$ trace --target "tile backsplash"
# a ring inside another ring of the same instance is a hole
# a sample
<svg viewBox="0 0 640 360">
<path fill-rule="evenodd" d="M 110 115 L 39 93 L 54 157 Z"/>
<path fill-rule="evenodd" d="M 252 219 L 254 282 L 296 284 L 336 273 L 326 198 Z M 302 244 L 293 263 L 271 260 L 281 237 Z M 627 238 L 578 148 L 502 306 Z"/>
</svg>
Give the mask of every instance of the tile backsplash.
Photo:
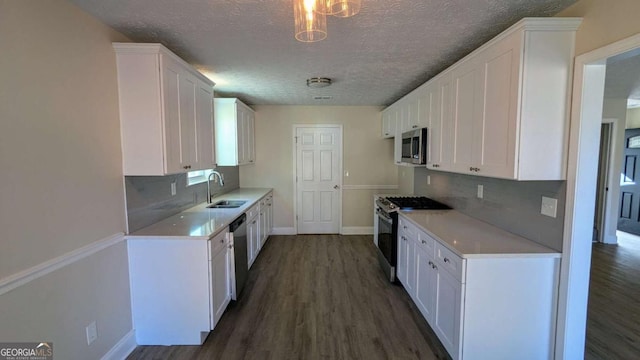
<svg viewBox="0 0 640 360">
<path fill-rule="evenodd" d="M 445 203 L 457 210 L 470 216 L 559 251 L 562 250 L 563 225 L 566 187 L 566 181 L 516 181 L 473 176 L 428 170 L 423 168 L 416 168 L 414 175 L 414 190 L 415 194 L 426 196 Z M 542 196 L 558 199 L 557 218 L 545 216 L 540 213 Z M 478 185 L 483 185 L 483 199 L 477 197 Z M 431 184 L 427 186 L 427 176 L 430 176 Z"/>
<path fill-rule="evenodd" d="M 203 183 L 187 186 L 187 174 L 182 174 L 162 176 L 125 176 L 125 183 L 127 214 L 129 234 L 205 201 L 207 192 L 207 184 Z M 217 195 L 239 188 L 239 167 L 218 167 L 216 170 L 223 174 L 225 182 L 224 187 L 211 180 L 211 188 L 212 194 Z M 174 181 L 176 185 L 176 195 L 171 196 L 171 185 Z"/>
</svg>

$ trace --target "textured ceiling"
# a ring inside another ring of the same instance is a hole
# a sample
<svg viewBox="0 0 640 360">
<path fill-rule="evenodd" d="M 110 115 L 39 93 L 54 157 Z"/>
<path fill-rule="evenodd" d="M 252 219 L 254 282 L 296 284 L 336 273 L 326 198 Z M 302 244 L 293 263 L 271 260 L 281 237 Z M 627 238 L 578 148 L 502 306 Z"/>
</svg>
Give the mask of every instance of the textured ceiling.
<svg viewBox="0 0 640 360">
<path fill-rule="evenodd" d="M 523 17 L 550 16 L 572 4 L 576 0 L 362 0 L 362 12 L 351 18 L 328 17 L 328 38 L 316 43 L 302 43 L 294 40 L 292 0 L 70 0 L 83 9 L 137 42 L 160 42 L 217 82 L 215 91 L 221 96 L 236 96 L 251 104 L 324 105 L 388 105 L 426 81 Z M 307 89 L 305 79 L 316 76 L 331 77 L 335 84 L 325 89 Z M 331 100 L 312 100 L 319 95 L 333 96 Z"/>
</svg>

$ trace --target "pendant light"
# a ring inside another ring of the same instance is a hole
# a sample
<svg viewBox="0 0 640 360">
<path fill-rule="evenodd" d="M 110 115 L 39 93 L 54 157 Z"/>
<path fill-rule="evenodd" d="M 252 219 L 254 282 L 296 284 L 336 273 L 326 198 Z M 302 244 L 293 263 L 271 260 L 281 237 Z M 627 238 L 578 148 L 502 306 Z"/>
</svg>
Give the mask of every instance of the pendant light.
<svg viewBox="0 0 640 360">
<path fill-rule="evenodd" d="M 327 37 L 327 27 L 325 11 L 326 0 L 293 0 L 294 12 L 295 34 L 295 38 L 302 42 L 314 42 L 322 40 Z"/>
<path fill-rule="evenodd" d="M 361 0 L 327 0 L 327 4 L 330 9 L 326 10 L 334 16 L 339 17 L 350 17 L 359 13 L 361 6 Z"/>
</svg>

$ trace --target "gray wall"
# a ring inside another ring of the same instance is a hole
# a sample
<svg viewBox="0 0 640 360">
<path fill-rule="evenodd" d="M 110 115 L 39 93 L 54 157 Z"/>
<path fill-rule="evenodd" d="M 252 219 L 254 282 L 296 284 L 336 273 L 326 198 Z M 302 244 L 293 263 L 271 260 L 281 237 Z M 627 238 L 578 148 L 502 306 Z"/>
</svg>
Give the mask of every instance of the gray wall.
<svg viewBox="0 0 640 360">
<path fill-rule="evenodd" d="M 562 249 L 562 241 L 566 186 L 565 181 L 515 181 L 457 174 L 428 170 L 424 168 L 416 168 L 414 174 L 414 192 L 418 195 L 423 195 L 444 202 L 460 212 L 559 251 Z M 558 199 L 557 218 L 552 218 L 540 214 L 542 195 Z M 484 189 L 483 199 L 477 198 L 477 185 L 483 185 Z M 431 177 L 431 185 L 427 185 L 427 176 Z"/>
<path fill-rule="evenodd" d="M 125 182 L 126 200 L 129 234 L 136 231 L 205 201 L 206 201 L 207 187 L 205 182 L 187 187 L 187 174 L 178 174 L 163 176 L 125 176 Z M 218 171 L 223 174 L 226 186 L 223 187 L 211 180 L 211 190 L 213 194 L 218 195 L 239 188 L 239 172 L 238 167 L 217 167 Z M 176 181 L 176 196 L 171 196 L 171 184 Z"/>
</svg>

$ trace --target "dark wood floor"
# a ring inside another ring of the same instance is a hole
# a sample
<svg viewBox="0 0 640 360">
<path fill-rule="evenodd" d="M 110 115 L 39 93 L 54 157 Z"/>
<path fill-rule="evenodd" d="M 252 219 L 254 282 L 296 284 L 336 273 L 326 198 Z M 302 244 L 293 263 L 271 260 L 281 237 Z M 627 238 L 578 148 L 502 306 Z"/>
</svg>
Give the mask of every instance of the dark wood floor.
<svg viewBox="0 0 640 360">
<path fill-rule="evenodd" d="M 240 301 L 230 306 L 215 329 L 202 346 L 140 346 L 127 359 L 371 359 L 444 359 L 449 357 L 402 287 L 388 283 L 379 268 L 371 236 L 306 235 L 302 236 L 272 236 L 267 243 L 250 271 L 248 282 Z"/>
<path fill-rule="evenodd" d="M 593 247 L 587 323 L 587 330 L 585 359 L 591 360 L 600 359 L 640 359 L 640 241 L 619 237 L 619 245 L 594 244 Z"/>
</svg>

